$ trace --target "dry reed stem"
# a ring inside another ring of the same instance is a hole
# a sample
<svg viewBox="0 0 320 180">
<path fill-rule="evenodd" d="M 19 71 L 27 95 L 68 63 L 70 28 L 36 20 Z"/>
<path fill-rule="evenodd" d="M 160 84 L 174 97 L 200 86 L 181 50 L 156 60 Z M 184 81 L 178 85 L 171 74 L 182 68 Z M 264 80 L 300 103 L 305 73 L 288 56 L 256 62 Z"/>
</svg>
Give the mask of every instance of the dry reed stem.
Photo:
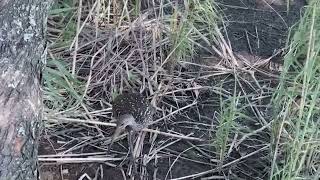
<svg viewBox="0 0 320 180">
<path fill-rule="evenodd" d="M 47 121 L 55 122 L 59 122 L 63 121 L 71 123 L 72 122 L 87 124 L 101 125 L 106 126 L 116 127 L 116 124 L 114 123 L 110 123 L 97 121 L 85 120 L 76 119 L 68 118 L 64 118 L 63 117 L 56 119 L 57 118 L 48 119 Z M 169 137 L 179 138 L 181 139 L 193 141 L 205 141 L 202 139 L 193 137 L 189 137 L 184 135 L 179 135 L 170 133 L 162 132 L 158 130 L 148 129 L 149 128 L 145 128 L 141 130 L 145 132 L 147 132 L 154 133 L 162 135 Z"/>
<path fill-rule="evenodd" d="M 98 158 L 100 157 L 89 157 L 85 158 L 38 158 L 38 161 L 49 162 L 65 163 L 76 163 L 93 162 L 100 162 L 115 161 L 119 161 L 125 159 L 123 158 L 118 158 L 104 157 Z"/>
</svg>

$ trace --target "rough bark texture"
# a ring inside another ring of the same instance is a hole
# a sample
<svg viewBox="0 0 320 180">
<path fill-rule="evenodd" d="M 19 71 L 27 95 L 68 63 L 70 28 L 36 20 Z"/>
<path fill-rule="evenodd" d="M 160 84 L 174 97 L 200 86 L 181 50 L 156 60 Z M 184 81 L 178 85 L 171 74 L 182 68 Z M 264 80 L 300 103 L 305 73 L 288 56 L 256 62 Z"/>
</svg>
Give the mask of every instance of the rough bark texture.
<svg viewBox="0 0 320 180">
<path fill-rule="evenodd" d="M 42 103 L 41 80 L 41 73 L 46 57 L 45 38 L 48 1 L 42 0 L 0 0 L 0 180 L 6 179 L 37 179 L 37 169 L 38 139 L 40 131 L 40 122 L 42 118 Z"/>
</svg>

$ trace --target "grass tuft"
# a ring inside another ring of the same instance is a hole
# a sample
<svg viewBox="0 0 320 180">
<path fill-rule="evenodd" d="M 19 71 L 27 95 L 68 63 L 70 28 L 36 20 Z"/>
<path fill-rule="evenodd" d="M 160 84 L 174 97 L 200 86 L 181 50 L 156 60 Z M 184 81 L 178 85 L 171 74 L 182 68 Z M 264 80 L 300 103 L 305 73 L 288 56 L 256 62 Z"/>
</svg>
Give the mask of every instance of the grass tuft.
<svg viewBox="0 0 320 180">
<path fill-rule="evenodd" d="M 273 102 L 275 110 L 275 119 L 273 124 L 272 149 L 272 154 L 273 160 L 271 170 L 270 179 L 301 179 L 305 178 L 309 179 L 316 178 L 320 169 L 319 162 L 320 156 L 319 152 L 320 146 L 319 122 L 320 112 L 319 104 L 320 102 L 320 82 L 319 84 L 320 73 L 320 2 L 316 0 L 310 2 L 305 14 L 292 38 L 288 51 L 284 59 L 284 71 L 281 77 L 280 83 L 274 97 Z"/>
<path fill-rule="evenodd" d="M 239 97 L 235 96 L 233 96 L 228 99 L 224 100 L 223 101 L 221 97 L 220 113 L 221 112 L 218 122 L 216 133 L 214 140 L 214 145 L 215 143 L 216 150 L 219 155 L 220 165 L 222 165 L 227 155 L 228 148 L 230 148 L 230 144 L 231 134 L 235 134 L 237 130 L 236 127 L 236 120 L 239 116 L 239 111 L 237 107 L 239 102 Z"/>
</svg>

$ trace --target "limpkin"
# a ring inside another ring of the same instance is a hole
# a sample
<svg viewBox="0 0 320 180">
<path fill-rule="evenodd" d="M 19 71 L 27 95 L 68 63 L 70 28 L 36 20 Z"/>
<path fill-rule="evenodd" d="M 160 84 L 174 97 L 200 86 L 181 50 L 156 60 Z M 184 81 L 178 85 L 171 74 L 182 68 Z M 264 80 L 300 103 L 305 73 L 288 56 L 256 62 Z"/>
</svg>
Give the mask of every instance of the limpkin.
<svg viewBox="0 0 320 180">
<path fill-rule="evenodd" d="M 143 95 L 136 93 L 128 92 L 130 93 L 124 93 L 118 96 L 113 100 L 112 105 L 113 118 L 116 122 L 116 129 L 112 138 L 111 142 L 109 146 L 109 151 L 115 139 L 124 129 L 128 132 L 128 136 L 129 152 L 131 156 L 131 161 L 134 165 L 134 169 L 136 172 L 136 167 L 133 152 L 133 145 L 134 137 L 135 133 L 140 131 L 144 128 L 147 127 L 152 120 L 155 109 Z"/>
</svg>

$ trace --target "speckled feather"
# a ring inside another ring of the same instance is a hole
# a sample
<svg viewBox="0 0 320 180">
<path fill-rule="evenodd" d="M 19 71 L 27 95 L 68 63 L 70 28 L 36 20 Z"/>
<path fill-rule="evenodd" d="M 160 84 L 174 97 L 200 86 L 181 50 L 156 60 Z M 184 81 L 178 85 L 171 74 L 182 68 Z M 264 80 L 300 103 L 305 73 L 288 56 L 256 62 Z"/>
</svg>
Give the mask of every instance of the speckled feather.
<svg viewBox="0 0 320 180">
<path fill-rule="evenodd" d="M 126 114 L 131 114 L 135 119 L 136 123 L 141 124 L 139 125 L 147 126 L 150 122 L 154 113 L 154 109 L 146 98 L 141 95 L 142 94 L 136 93 L 125 93 L 116 97 L 113 102 L 113 115 L 115 119 L 120 116 Z"/>
</svg>

